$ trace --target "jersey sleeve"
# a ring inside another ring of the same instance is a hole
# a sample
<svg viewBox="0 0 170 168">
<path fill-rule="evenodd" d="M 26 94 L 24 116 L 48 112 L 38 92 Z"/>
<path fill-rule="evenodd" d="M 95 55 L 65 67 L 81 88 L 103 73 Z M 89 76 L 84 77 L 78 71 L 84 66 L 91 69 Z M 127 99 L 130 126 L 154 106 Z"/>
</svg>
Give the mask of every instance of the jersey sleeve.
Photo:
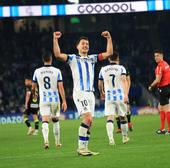
<svg viewBox="0 0 170 168">
<path fill-rule="evenodd" d="M 57 80 L 58 82 L 62 82 L 63 78 L 62 80 L 62 75 L 60 69 L 58 72 L 58 76 Z"/>
<path fill-rule="evenodd" d="M 162 75 L 163 69 L 159 64 L 156 68 L 155 73 L 156 77 L 158 75 Z"/>
<path fill-rule="evenodd" d="M 98 54 L 93 54 L 88 56 L 91 58 L 95 63 L 98 61 Z"/>
<path fill-rule="evenodd" d="M 99 73 L 99 77 L 98 78 L 99 80 L 103 80 L 102 69 L 101 69 Z"/>
<path fill-rule="evenodd" d="M 66 61 L 69 65 L 76 57 L 76 55 L 74 54 L 68 54 L 67 61 Z"/>
<path fill-rule="evenodd" d="M 35 69 L 33 76 L 33 82 L 36 83 L 37 83 L 37 71 Z"/>
<path fill-rule="evenodd" d="M 127 74 L 126 70 L 124 66 L 122 66 L 121 69 L 121 75 L 127 75 Z"/>
</svg>

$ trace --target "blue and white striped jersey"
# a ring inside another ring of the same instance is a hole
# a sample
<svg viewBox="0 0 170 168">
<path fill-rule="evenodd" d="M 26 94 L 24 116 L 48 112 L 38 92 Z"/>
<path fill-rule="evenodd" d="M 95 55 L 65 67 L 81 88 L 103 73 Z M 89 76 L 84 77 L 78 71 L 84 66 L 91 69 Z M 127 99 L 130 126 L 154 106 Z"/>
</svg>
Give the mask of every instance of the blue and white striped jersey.
<svg viewBox="0 0 170 168">
<path fill-rule="evenodd" d="M 126 69 L 121 65 L 112 64 L 105 66 L 101 68 L 99 75 L 99 80 L 103 80 L 104 84 L 105 96 L 106 101 L 123 101 L 124 99 L 124 93 L 122 85 L 121 77 L 122 75 L 126 75 Z"/>
<path fill-rule="evenodd" d="M 94 91 L 94 86 L 93 88 L 94 80 L 94 68 L 96 61 L 97 63 L 98 58 L 98 54 L 89 55 L 86 57 L 80 57 L 79 55 L 71 54 L 73 55 L 68 55 L 68 61 L 67 61 L 70 66 L 72 73 L 74 86 L 74 90 L 77 91 Z"/>
<path fill-rule="evenodd" d="M 33 81 L 37 83 L 38 83 L 39 89 L 40 100 L 40 104 L 49 103 L 54 103 L 59 102 L 59 97 L 57 85 L 58 82 L 62 81 L 62 77 L 61 72 L 59 69 L 49 65 L 46 65 L 42 67 L 35 70 L 33 77 Z"/>
</svg>

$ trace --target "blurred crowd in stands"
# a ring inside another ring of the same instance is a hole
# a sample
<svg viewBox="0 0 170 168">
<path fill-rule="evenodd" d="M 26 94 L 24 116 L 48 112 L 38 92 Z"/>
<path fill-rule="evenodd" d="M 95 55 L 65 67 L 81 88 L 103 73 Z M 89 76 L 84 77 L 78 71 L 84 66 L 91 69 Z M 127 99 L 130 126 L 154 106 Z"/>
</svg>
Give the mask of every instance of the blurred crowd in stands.
<svg viewBox="0 0 170 168">
<path fill-rule="evenodd" d="M 34 23 L 31 28 L 26 27 L 17 32 L 13 30 L 0 29 L 0 60 L 1 64 L 0 69 L 0 114 L 22 112 L 23 110 L 25 98 L 25 93 L 24 78 L 29 74 L 31 76 L 36 67 L 42 66 L 41 60 L 41 56 L 44 51 L 48 50 L 52 51 L 52 39 L 54 30 L 50 27 L 39 32 L 39 29 Z M 159 22 L 156 33 L 151 31 L 156 30 L 150 26 L 146 27 L 135 27 L 130 20 L 130 17 L 125 17 L 127 20 L 120 22 L 118 20 L 114 20 L 113 26 L 109 31 L 111 32 L 114 43 L 114 48 L 119 51 L 122 63 L 128 65 L 131 75 L 132 83 L 129 96 L 131 104 L 137 106 L 144 105 L 139 101 L 142 94 L 141 84 L 142 85 L 147 88 L 148 84 L 154 77 L 154 69 L 156 65 L 154 62 L 153 51 L 157 43 L 156 38 L 158 38 L 159 43 L 162 44 L 161 48 L 165 51 L 166 61 L 170 56 L 170 47 L 169 49 L 170 32 L 168 28 L 170 27 L 170 22 Z M 99 53 L 104 51 L 106 46 L 106 42 L 100 35 L 100 33 L 97 29 L 96 32 L 74 33 L 64 33 L 60 41 L 61 50 L 66 53 L 76 53 L 75 43 L 79 36 L 83 35 L 89 37 L 90 43 L 90 53 Z M 71 73 L 69 66 L 65 63 L 59 61 L 54 58 L 54 65 L 61 69 L 66 93 L 67 101 L 69 109 L 74 109 L 75 107 L 72 98 L 72 86 L 73 88 Z M 95 70 L 96 107 L 100 108 L 103 104 L 100 99 L 99 93 L 97 87 L 97 83 L 98 73 L 102 65 L 107 65 L 107 61 L 104 62 L 98 63 Z M 126 23 L 131 22 L 130 26 Z"/>
</svg>

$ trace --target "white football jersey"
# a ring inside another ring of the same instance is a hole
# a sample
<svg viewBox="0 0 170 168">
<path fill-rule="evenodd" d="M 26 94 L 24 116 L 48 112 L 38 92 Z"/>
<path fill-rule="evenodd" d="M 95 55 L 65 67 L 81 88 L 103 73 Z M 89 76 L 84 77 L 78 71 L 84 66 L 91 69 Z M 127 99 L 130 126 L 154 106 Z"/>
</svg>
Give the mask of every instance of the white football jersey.
<svg viewBox="0 0 170 168">
<path fill-rule="evenodd" d="M 124 94 L 122 84 L 121 77 L 122 75 L 126 75 L 126 69 L 121 65 L 111 64 L 101 68 L 99 75 L 99 80 L 103 80 L 104 82 L 105 97 L 106 101 L 123 101 L 124 99 Z"/>
<path fill-rule="evenodd" d="M 68 55 L 68 61 L 67 61 L 70 66 L 72 73 L 73 80 L 74 86 L 74 91 L 94 91 L 94 85 L 93 87 L 94 81 L 94 68 L 95 64 L 97 61 L 98 56 L 97 54 L 89 55 L 86 57 L 80 57 L 79 55 L 71 54 L 73 55 Z"/>
<path fill-rule="evenodd" d="M 33 81 L 37 83 L 38 83 L 39 89 L 40 100 L 40 104 L 53 103 L 59 102 L 59 97 L 57 85 L 58 82 L 62 81 L 62 77 L 61 72 L 59 69 L 49 65 L 46 65 L 42 67 L 35 70 L 33 77 Z"/>
</svg>

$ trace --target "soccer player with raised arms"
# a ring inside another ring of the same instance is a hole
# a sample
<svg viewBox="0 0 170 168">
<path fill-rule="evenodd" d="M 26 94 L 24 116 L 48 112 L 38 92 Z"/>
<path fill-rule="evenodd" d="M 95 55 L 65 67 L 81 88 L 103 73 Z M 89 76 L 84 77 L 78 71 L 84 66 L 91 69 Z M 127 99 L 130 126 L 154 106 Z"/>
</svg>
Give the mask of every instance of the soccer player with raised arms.
<svg viewBox="0 0 170 168">
<path fill-rule="evenodd" d="M 94 115 L 95 101 L 93 83 L 94 85 L 94 66 L 97 61 L 100 61 L 106 59 L 112 55 L 113 54 L 113 50 L 112 39 L 110 34 L 108 31 L 104 31 L 101 35 L 105 38 L 107 39 L 107 47 L 105 52 L 98 54 L 94 54 L 90 55 L 88 54 L 89 50 L 89 41 L 87 37 L 80 37 L 76 44 L 76 47 L 78 51 L 78 54 L 66 54 L 61 52 L 60 49 L 58 41 L 61 36 L 61 32 L 54 32 L 53 37 L 54 53 L 55 57 L 63 61 L 67 62 L 70 66 L 72 73 L 74 86 L 73 91 L 73 98 L 79 114 L 81 116 L 82 120 L 81 125 L 80 123 L 78 134 L 79 138 L 78 143 L 78 149 L 77 151 L 79 155 L 85 156 L 96 155 L 100 153 L 96 152 L 93 152 L 88 149 L 88 144 L 90 133 L 90 128 L 92 124 L 92 118 Z"/>
<path fill-rule="evenodd" d="M 61 72 L 59 69 L 52 66 L 52 57 L 51 53 L 45 53 L 42 57 L 44 64 L 44 66 L 39 68 L 35 70 L 33 77 L 33 82 L 34 82 L 33 86 L 33 90 L 36 90 L 37 86 L 39 88 L 40 102 L 40 106 L 39 104 L 40 109 L 40 113 L 42 117 L 42 132 L 44 140 L 44 148 L 47 149 L 49 148 L 49 123 L 50 119 L 52 120 L 53 124 L 53 131 L 55 139 L 55 143 L 56 147 L 60 147 L 61 146 L 60 139 L 60 126 L 59 122 L 60 110 L 60 102 L 59 93 L 60 93 L 62 101 L 62 102 L 61 106 L 63 111 L 66 111 L 67 107 L 65 96 L 65 93 L 63 85 Z"/>
<path fill-rule="evenodd" d="M 106 128 L 109 140 L 109 144 L 111 145 L 115 145 L 114 137 L 113 136 L 114 126 L 113 121 L 114 123 L 114 118 L 116 111 L 117 110 L 120 121 L 122 133 L 122 142 L 126 144 L 129 140 L 128 133 L 128 125 L 126 120 L 127 104 L 126 104 L 128 100 L 128 88 L 126 76 L 126 69 L 121 65 L 119 65 L 119 55 L 115 51 L 112 56 L 109 59 L 110 65 L 105 66 L 101 68 L 99 75 L 99 78 L 98 85 L 101 96 L 101 97 L 105 97 L 105 115 L 107 119 Z"/>
</svg>

